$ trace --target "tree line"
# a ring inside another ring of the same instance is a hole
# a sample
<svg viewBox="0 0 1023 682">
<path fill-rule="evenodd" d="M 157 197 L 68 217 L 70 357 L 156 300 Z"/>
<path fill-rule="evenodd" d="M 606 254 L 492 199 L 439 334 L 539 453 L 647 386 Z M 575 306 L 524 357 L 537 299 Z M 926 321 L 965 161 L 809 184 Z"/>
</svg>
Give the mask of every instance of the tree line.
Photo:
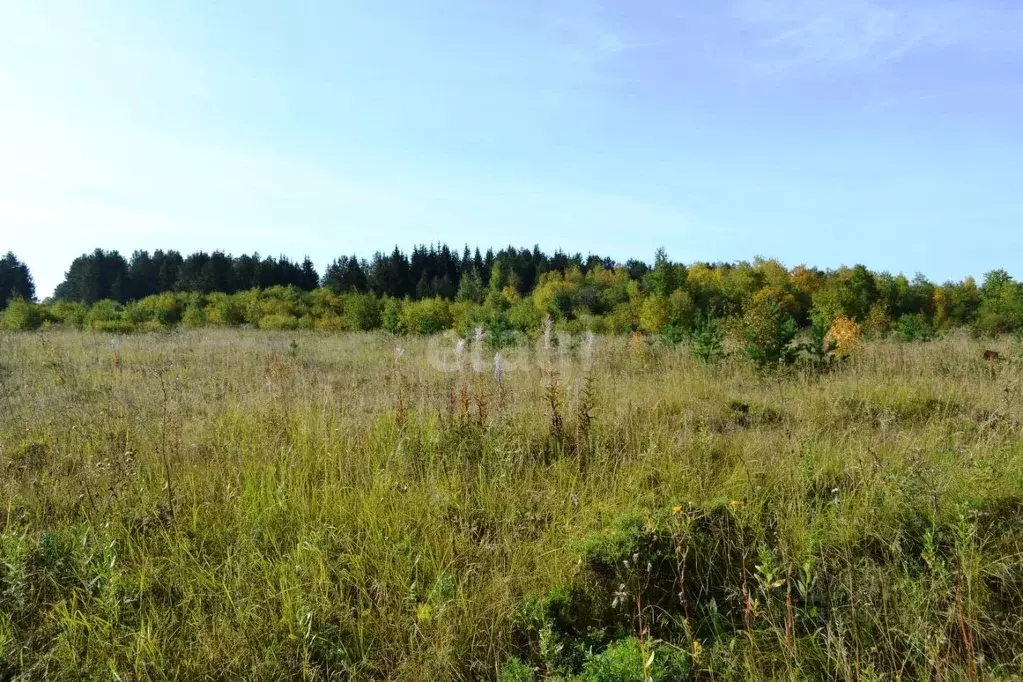
<svg viewBox="0 0 1023 682">
<path fill-rule="evenodd" d="M 54 293 L 49 314 L 59 324 L 52 310 L 79 310 L 69 318 L 84 324 L 84 311 L 99 306 L 95 326 L 133 326 L 148 321 L 163 325 L 203 321 L 213 324 L 252 324 L 266 327 L 375 328 L 426 333 L 453 326 L 478 323 L 495 329 L 534 329 L 548 315 L 561 326 L 605 332 L 644 331 L 683 335 L 694 329 L 702 318 L 739 319 L 751 309 L 770 305 L 799 328 L 845 318 L 872 330 L 902 329 L 906 335 L 926 336 L 938 330 L 967 326 L 988 334 L 1023 330 L 1023 286 L 1002 269 L 988 273 L 980 286 L 973 278 L 936 284 L 924 277 L 872 271 L 862 265 L 825 270 L 800 265 L 790 269 L 771 259 L 725 263 L 678 263 L 660 249 L 651 264 L 632 259 L 623 263 L 593 254 L 545 253 L 538 248 L 454 249 L 438 244 L 417 246 L 408 254 L 396 247 L 363 260 L 354 255 L 336 258 L 320 276 L 309 257 L 300 262 L 284 257 L 198 252 L 185 256 L 176 251 L 136 251 L 128 260 L 115 251 L 97 250 L 74 259 Z M 12 253 L 0 260 L 0 303 L 34 300 L 31 273 Z M 144 316 L 159 297 L 175 311 Z"/>
<path fill-rule="evenodd" d="M 523 296 L 534 288 L 543 273 L 554 270 L 564 273 L 571 266 L 586 272 L 598 264 L 614 270 L 614 260 L 595 257 L 570 256 L 559 251 L 549 256 L 535 247 L 531 250 L 509 247 L 496 253 L 490 248 L 483 255 L 477 247 L 473 253 L 467 245 L 460 255 L 445 245 L 420 245 L 408 255 L 396 248 L 390 253 L 377 252 L 371 259 L 359 259 L 356 255 L 339 257 L 330 263 L 321 278 L 308 256 L 300 264 L 285 257 L 262 257 L 258 254 L 233 256 L 217 251 L 210 253 L 200 251 L 186 256 L 174 250 L 136 251 L 128 260 L 117 252 L 99 249 L 75 258 L 54 295 L 55 300 L 76 301 L 89 305 L 107 299 L 122 303 L 165 292 L 233 293 L 255 288 L 264 289 L 276 286 L 293 286 L 308 292 L 322 285 L 338 293 L 371 293 L 382 296 L 417 300 L 436 297 L 454 300 L 466 277 L 486 287 L 495 264 L 499 264 Z M 630 261 L 627 265 L 634 276 L 642 276 L 647 267 L 639 261 Z"/>
</svg>

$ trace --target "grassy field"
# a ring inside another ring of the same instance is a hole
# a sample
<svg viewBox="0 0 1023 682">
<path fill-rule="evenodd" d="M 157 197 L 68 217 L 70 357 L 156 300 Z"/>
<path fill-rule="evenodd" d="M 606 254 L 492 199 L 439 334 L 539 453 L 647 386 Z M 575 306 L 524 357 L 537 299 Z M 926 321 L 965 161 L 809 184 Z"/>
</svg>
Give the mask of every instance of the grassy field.
<svg viewBox="0 0 1023 682">
<path fill-rule="evenodd" d="M 925 344 L 867 343 L 853 359 L 826 375 L 795 370 L 765 375 L 738 359 L 704 367 L 687 353 L 627 338 L 565 339 L 558 347 L 506 350 L 496 377 L 493 351 L 468 343 L 459 355 L 454 339 L 201 330 L 119 338 L 74 332 L 0 336 L 0 679 L 76 680 L 500 680 L 1009 679 L 1023 674 L 1023 355 L 1006 341 L 986 344 L 960 335 Z M 999 350 L 1002 361 L 983 360 L 988 348 Z"/>
</svg>

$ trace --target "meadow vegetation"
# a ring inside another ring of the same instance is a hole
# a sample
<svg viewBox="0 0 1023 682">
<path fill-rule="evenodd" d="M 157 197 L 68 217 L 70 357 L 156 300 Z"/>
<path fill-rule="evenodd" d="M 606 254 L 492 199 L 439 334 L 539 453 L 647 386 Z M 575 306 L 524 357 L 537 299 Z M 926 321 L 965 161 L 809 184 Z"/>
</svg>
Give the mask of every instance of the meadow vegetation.
<svg viewBox="0 0 1023 682">
<path fill-rule="evenodd" d="M 595 336 L 540 323 L 510 346 L 498 329 L 395 338 L 387 332 L 332 334 L 292 329 L 290 312 L 250 329 L 203 327 L 185 320 L 245 318 L 223 298 L 224 306 L 184 307 L 179 328 L 117 336 L 65 329 L 0 334 L 0 679 L 167 680 L 528 680 L 1013 679 L 1023 674 L 1023 351 L 1009 336 L 983 342 L 957 331 L 925 343 L 908 321 L 888 338 L 863 339 L 867 319 L 840 315 L 797 332 L 778 300 L 749 309 L 740 325 L 697 314 L 686 332 Z M 78 308 L 93 330 L 108 312 Z"/>
</svg>

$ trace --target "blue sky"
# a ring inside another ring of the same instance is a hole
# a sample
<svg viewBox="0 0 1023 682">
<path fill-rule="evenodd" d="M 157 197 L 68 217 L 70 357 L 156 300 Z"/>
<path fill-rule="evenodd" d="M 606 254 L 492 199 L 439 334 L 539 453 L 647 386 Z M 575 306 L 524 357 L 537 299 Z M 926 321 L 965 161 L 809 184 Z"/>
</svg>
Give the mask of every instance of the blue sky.
<svg viewBox="0 0 1023 682">
<path fill-rule="evenodd" d="M 41 296 L 49 294 L 74 256 L 93 248 L 211 250 L 312 256 L 320 268 L 335 256 L 435 241 L 458 245 L 519 245 L 649 259 L 660 244 L 680 261 L 750 259 L 758 255 L 826 267 L 855 263 L 943 280 L 1003 267 L 1023 276 L 1023 6 L 1014 0 L 700 0 L 674 2 L 575 0 L 379 0 L 372 2 L 85 2 L 0 0 L 0 250 L 12 249 L 33 268 Z"/>
</svg>

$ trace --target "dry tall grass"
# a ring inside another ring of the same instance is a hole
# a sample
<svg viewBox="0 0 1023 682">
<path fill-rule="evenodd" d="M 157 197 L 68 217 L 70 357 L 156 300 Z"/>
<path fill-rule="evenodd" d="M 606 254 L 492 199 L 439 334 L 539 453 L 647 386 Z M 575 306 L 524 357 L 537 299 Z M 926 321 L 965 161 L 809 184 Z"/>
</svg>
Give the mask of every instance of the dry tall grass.
<svg viewBox="0 0 1023 682">
<path fill-rule="evenodd" d="M 670 679 L 682 675 L 711 679 L 975 679 L 1022 674 L 1023 628 L 1023 366 L 1020 352 L 956 337 L 928 344 L 868 343 L 833 373 L 758 374 L 738 359 L 705 367 L 684 350 L 637 345 L 637 339 L 597 339 L 592 357 L 566 343 L 526 361 L 524 351 L 504 350 L 496 378 L 492 354 L 456 359 L 454 341 L 374 335 L 198 330 L 119 339 L 75 332 L 0 336 L 0 679 L 460 679 Z M 997 347 L 1005 361 L 984 361 L 988 347 Z"/>
</svg>

